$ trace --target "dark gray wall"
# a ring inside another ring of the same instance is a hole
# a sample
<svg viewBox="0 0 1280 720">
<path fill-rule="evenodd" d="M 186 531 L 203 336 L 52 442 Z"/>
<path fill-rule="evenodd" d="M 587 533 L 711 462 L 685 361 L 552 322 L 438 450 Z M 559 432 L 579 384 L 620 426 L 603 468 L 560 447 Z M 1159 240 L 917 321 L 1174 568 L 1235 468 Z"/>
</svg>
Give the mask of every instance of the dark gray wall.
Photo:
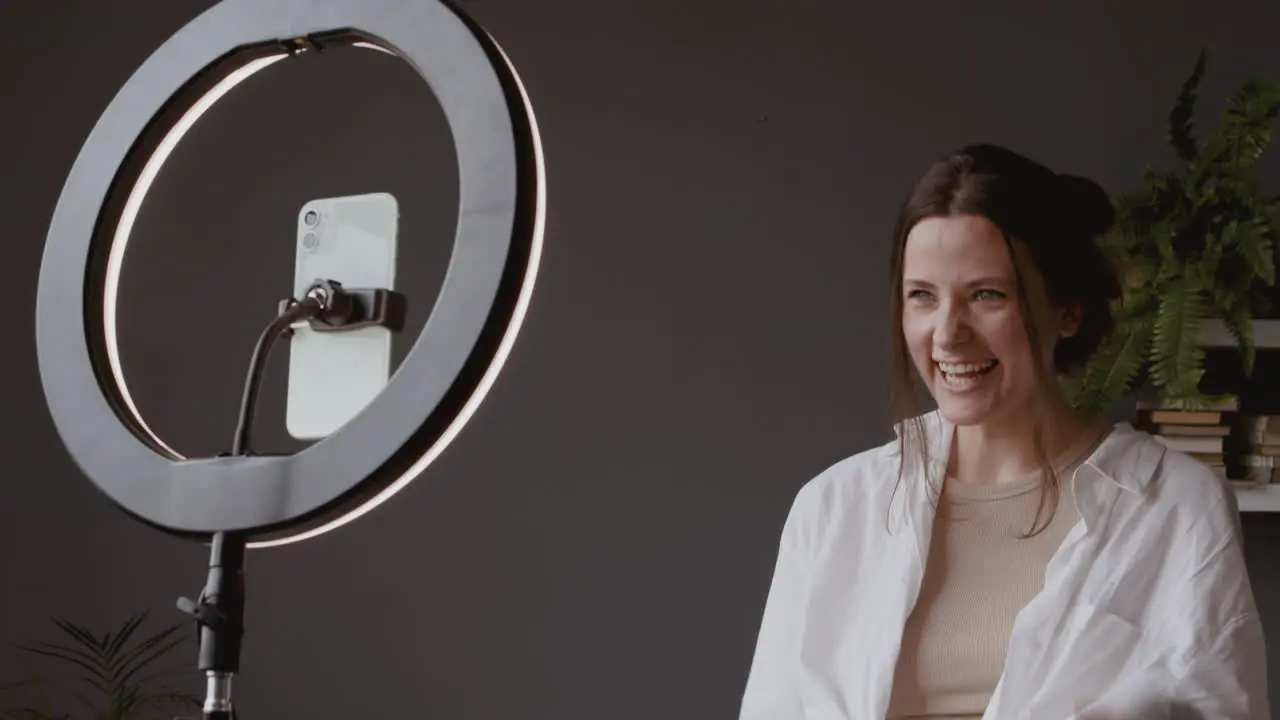
<svg viewBox="0 0 1280 720">
<path fill-rule="evenodd" d="M 1273 1 L 1061 3 L 1053 11 L 1010 0 L 975 4 L 704 0 L 483 2 L 463 3 L 497 37 L 520 68 L 538 112 L 548 154 L 550 213 L 545 269 L 522 342 L 477 420 L 419 482 L 361 522 L 315 540 L 250 556 L 250 634 L 236 696 L 246 717 L 727 718 L 735 714 L 785 512 L 796 489 L 832 461 L 889 437 L 885 399 L 887 235 L 895 206 L 915 175 L 939 153 L 973 139 L 1003 142 L 1117 190 L 1134 181 L 1145 162 L 1165 163 L 1164 116 L 1200 45 L 1212 51 L 1205 97 L 1211 111 L 1246 73 L 1280 73 L 1280 8 Z M 122 341 L 134 392 L 152 425 L 181 451 L 212 454 L 227 447 L 249 348 L 290 281 L 293 213 L 306 198 L 381 190 L 396 192 L 404 209 L 402 283 L 415 299 L 431 298 L 446 257 L 457 185 L 439 110 L 408 70 L 375 53 L 350 53 L 274 67 L 236 91 L 198 126 L 167 168 L 140 220 L 122 298 Z M 97 493 L 64 455 L 44 408 L 33 353 L 32 306 L 44 233 L 64 177 L 100 111 L 155 46 L 209 5 L 208 0 L 134 0 L 122 3 L 0 3 L 0 205 L 11 324 L 1 361 L 6 381 L 0 498 L 1 641 L 41 638 L 51 613 L 105 626 L 143 607 L 174 619 L 173 598 L 200 591 L 205 550 L 132 523 Z M 1269 560 L 1280 540 L 1275 517 L 1249 516 L 1246 523 L 1257 592 L 1280 648 L 1280 573 Z M 264 427 L 280 422 L 283 400 L 279 363 L 264 396 Z M 18 675 L 22 661 L 0 648 L 0 680 Z M 291 448 L 277 428 L 263 427 L 266 449 Z M 211 310 L 208 297 L 222 293 L 226 309 Z M 410 332 L 426 315 L 419 301 Z"/>
</svg>

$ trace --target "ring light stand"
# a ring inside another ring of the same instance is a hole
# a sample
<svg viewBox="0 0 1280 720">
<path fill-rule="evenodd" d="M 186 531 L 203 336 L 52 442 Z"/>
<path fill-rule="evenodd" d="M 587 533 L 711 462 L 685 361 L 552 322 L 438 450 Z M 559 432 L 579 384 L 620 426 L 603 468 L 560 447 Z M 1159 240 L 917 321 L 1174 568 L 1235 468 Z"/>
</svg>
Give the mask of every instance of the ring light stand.
<svg viewBox="0 0 1280 720">
<path fill-rule="evenodd" d="M 439 0 L 222 0 L 172 36 L 129 78 L 93 128 L 66 181 L 48 232 L 37 291 L 36 340 L 42 384 L 56 430 L 76 464 L 109 499 L 132 517 L 162 531 L 211 544 L 207 584 L 198 601 L 180 600 L 200 629 L 199 667 L 208 676 L 204 718 L 232 718 L 231 679 L 239 670 L 243 623 L 245 550 L 306 540 L 347 523 L 385 501 L 419 475 L 454 439 L 485 397 L 511 350 L 529 303 L 539 262 L 545 218 L 545 173 L 535 117 L 516 72 L 493 38 L 457 9 Z M 291 456 L 251 455 L 247 444 L 256 388 L 271 343 L 298 320 L 332 329 L 372 322 L 395 328 L 401 297 L 383 288 L 343 289 L 321 279 L 304 298 L 285 301 L 255 348 L 232 452 L 213 458 L 186 458 L 165 445 L 145 424 L 129 395 L 116 344 L 115 306 L 125 247 L 141 202 L 167 156 L 200 115 L 237 83 L 276 62 L 345 43 L 396 54 L 415 69 L 439 100 L 455 142 L 460 184 L 458 219 L 451 262 L 434 308 L 420 335 L 382 393 L 340 430 Z"/>
</svg>

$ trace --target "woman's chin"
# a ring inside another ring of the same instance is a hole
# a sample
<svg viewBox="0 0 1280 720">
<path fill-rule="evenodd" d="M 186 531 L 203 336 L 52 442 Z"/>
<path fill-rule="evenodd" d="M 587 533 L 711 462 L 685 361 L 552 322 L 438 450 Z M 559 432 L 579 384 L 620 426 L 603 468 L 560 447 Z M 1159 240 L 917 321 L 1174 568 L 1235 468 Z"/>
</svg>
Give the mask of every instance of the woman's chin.
<svg viewBox="0 0 1280 720">
<path fill-rule="evenodd" d="M 970 426 L 983 424 L 994 416 L 993 409 L 988 403 L 976 402 L 969 398 L 951 398 L 944 396 L 936 398 L 939 411 L 943 418 L 955 426 Z"/>
</svg>

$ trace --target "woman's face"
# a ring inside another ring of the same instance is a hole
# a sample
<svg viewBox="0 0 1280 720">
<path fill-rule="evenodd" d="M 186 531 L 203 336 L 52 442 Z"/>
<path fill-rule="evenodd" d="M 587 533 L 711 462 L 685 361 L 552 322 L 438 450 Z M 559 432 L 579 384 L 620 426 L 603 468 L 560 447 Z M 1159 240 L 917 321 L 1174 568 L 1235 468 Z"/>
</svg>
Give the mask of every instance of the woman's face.
<svg viewBox="0 0 1280 720">
<path fill-rule="evenodd" d="M 983 216 L 964 215 L 924 219 L 913 227 L 906 240 L 903 259 L 903 333 L 915 368 L 928 387 L 944 417 L 958 426 L 1025 421 L 1034 408 L 1037 374 L 1019 306 L 1013 261 L 999 229 Z M 1052 349 L 1060 337 L 1075 332 L 1075 322 L 1048 303 L 1040 277 L 1016 241 L 1020 272 L 1041 335 L 1044 376 L 1052 378 Z"/>
</svg>

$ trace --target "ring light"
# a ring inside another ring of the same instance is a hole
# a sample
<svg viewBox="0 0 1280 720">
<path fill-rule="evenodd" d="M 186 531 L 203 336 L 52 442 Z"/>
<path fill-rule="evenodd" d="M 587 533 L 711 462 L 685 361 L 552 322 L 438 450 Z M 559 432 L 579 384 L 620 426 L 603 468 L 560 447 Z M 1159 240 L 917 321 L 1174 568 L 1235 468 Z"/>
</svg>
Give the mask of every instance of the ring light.
<svg viewBox="0 0 1280 720">
<path fill-rule="evenodd" d="M 38 361 L 44 390 L 56 429 L 78 467 L 117 505 L 141 521 L 176 535 L 203 537 L 228 531 L 249 538 L 248 547 L 280 545 L 313 537 L 365 514 L 418 476 L 457 436 L 495 381 L 513 345 L 534 289 L 545 223 L 545 173 L 535 117 L 517 73 L 491 36 L 455 9 L 437 0 L 222 0 L 172 36 L 130 78 L 104 112 L 78 155 L 55 208 L 40 271 L 36 315 Z M 455 142 L 459 174 L 458 221 L 450 264 L 431 317 L 384 391 L 340 430 L 291 456 L 185 458 L 167 446 L 145 425 L 130 396 L 118 354 L 115 317 L 120 272 L 128 238 L 147 190 L 168 155 L 203 112 L 238 83 L 280 61 L 337 44 L 358 45 L 397 55 L 416 70 L 439 100 Z"/>
</svg>

